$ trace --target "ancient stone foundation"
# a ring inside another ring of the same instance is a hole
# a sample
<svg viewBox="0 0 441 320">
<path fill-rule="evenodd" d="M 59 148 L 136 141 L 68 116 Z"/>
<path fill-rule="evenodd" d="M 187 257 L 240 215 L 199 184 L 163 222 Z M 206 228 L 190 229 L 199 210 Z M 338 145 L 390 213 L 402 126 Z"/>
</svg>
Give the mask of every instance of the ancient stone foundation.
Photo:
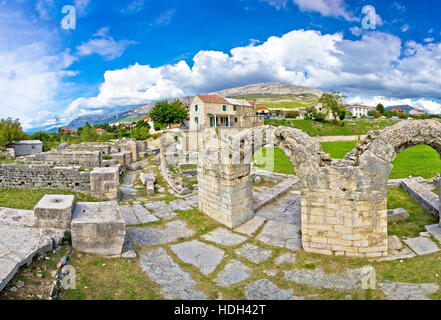
<svg viewBox="0 0 441 320">
<path fill-rule="evenodd" d="M 66 167 L 52 167 L 48 165 L 30 165 L 15 163 L 9 164 L 0 164 L 0 188 L 21 189 L 56 189 L 80 192 L 89 192 L 90 188 L 90 172 L 85 171 L 81 171 L 77 169 Z"/>
</svg>

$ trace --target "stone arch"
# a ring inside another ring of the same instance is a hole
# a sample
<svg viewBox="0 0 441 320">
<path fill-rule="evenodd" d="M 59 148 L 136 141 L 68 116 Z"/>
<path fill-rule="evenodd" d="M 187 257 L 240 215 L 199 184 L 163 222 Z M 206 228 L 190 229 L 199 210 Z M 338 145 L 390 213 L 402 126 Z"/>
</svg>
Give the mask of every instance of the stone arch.
<svg viewBox="0 0 441 320">
<path fill-rule="evenodd" d="M 264 126 L 239 131 L 214 129 L 206 129 L 203 133 L 204 149 L 200 151 L 198 162 L 199 202 L 199 209 L 216 220 L 230 227 L 235 227 L 247 221 L 254 215 L 252 193 L 252 182 L 250 172 L 253 153 L 267 145 L 272 145 L 281 148 L 290 159 L 299 177 L 304 181 L 314 184 L 311 178 L 317 175 L 321 162 L 321 158 L 324 154 L 321 149 L 321 145 L 310 138 L 306 133 L 294 128 Z"/>
<path fill-rule="evenodd" d="M 441 125 L 437 120 L 404 121 L 380 131 L 369 133 L 366 139 L 342 160 L 331 160 L 322 150 L 320 144 L 312 140 L 306 133 L 294 128 L 264 126 L 237 132 L 227 131 L 223 132 L 213 131 L 207 132 L 212 140 L 221 142 L 207 144 L 202 152 L 209 157 L 207 162 L 204 155 L 198 158 L 199 202 L 200 210 L 220 222 L 230 227 L 235 227 L 247 221 L 253 216 L 252 200 L 252 185 L 250 177 L 250 167 L 253 151 L 270 143 L 284 150 L 293 164 L 300 179 L 302 223 L 302 244 L 305 251 L 323 254 L 356 257 L 381 257 L 387 255 L 387 181 L 392 168 L 391 163 L 399 152 L 409 147 L 425 143 L 441 153 Z M 224 160 L 218 163 L 211 161 L 222 156 Z"/>
</svg>

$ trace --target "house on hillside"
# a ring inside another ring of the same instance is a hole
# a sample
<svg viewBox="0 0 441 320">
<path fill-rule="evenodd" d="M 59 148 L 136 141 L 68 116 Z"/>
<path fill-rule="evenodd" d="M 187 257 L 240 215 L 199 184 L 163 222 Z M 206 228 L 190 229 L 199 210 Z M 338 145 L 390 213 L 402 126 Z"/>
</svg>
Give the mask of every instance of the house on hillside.
<svg viewBox="0 0 441 320">
<path fill-rule="evenodd" d="M 195 97 L 190 105 L 190 129 L 194 130 L 212 127 L 230 127 L 239 128 L 260 126 L 264 124 L 264 117 L 256 114 L 255 103 L 240 99 L 232 99 L 214 95 L 197 95 Z"/>
<path fill-rule="evenodd" d="M 268 108 L 269 107 L 261 106 L 256 108 L 256 113 L 257 115 L 261 115 L 265 116 L 269 114 L 270 112 Z"/>
<path fill-rule="evenodd" d="M 76 130 L 71 129 L 68 127 L 63 127 L 61 130 L 62 133 L 72 134 L 76 132 Z"/>
<path fill-rule="evenodd" d="M 405 113 L 405 111 L 403 109 L 399 108 L 394 108 L 390 110 L 393 112 L 401 113 Z"/>
<path fill-rule="evenodd" d="M 346 107 L 346 111 L 347 111 L 351 112 L 353 116 L 359 118 L 368 116 L 368 112 L 376 109 L 373 107 L 356 104 L 355 105 L 351 105 Z"/>
<path fill-rule="evenodd" d="M 97 128 L 96 131 L 99 135 L 104 135 L 102 134 L 106 133 L 106 130 L 99 128 Z"/>
</svg>

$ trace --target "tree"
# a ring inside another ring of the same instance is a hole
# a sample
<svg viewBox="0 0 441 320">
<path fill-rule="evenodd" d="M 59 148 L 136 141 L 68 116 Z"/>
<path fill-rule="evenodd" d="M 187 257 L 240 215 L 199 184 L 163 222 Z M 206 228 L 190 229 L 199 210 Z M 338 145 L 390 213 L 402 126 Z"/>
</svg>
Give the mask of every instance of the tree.
<svg viewBox="0 0 441 320">
<path fill-rule="evenodd" d="M 149 114 L 151 118 L 155 124 L 155 129 L 157 122 L 161 128 L 162 125 L 176 124 L 180 124 L 184 121 L 189 119 L 189 114 L 185 107 L 183 107 L 181 102 L 177 99 L 170 103 L 166 100 L 161 101 L 156 103 Z"/>
<path fill-rule="evenodd" d="M 301 114 L 297 111 L 290 111 L 285 114 L 285 118 L 290 118 L 295 119 L 299 117 L 300 115 Z"/>
<path fill-rule="evenodd" d="M 340 113 L 345 110 L 345 108 L 343 104 L 346 98 L 347 97 L 337 91 L 331 90 L 330 93 L 324 93 L 319 100 L 321 104 L 332 112 L 334 117 L 337 118 Z"/>
<path fill-rule="evenodd" d="M 26 136 L 26 135 L 23 131 L 20 123 L 18 119 L 14 120 L 11 119 L 13 118 L 6 118 L 8 119 L 4 119 L 0 120 L 0 145 L 7 146 L 11 145 L 14 141 L 18 141 L 23 140 Z"/>
<path fill-rule="evenodd" d="M 96 127 L 92 127 L 88 124 L 86 124 L 83 128 L 81 133 L 81 137 L 82 141 L 89 142 L 94 142 L 99 140 L 99 135 L 96 131 Z"/>
<path fill-rule="evenodd" d="M 132 138 L 136 140 L 147 140 L 150 136 L 149 132 L 150 130 L 150 125 L 146 122 L 142 120 L 139 120 L 137 123 L 135 128 L 131 131 L 130 136 Z"/>
<path fill-rule="evenodd" d="M 381 116 L 381 114 L 379 110 L 369 110 L 368 112 L 368 116 L 377 117 L 377 118 Z"/>
<path fill-rule="evenodd" d="M 376 107 L 376 110 L 382 115 L 384 114 L 385 110 L 385 108 L 383 104 L 379 103 Z"/>
</svg>

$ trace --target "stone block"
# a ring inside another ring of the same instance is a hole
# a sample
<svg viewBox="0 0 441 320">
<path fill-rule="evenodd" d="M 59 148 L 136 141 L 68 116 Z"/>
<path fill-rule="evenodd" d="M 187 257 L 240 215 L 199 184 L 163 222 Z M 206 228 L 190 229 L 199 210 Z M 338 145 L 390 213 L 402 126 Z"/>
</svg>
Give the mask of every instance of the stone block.
<svg viewBox="0 0 441 320">
<path fill-rule="evenodd" d="M 101 199 L 117 199 L 118 194 L 119 176 L 119 169 L 116 167 L 111 167 L 107 168 L 96 168 L 91 172 L 90 177 L 90 190 L 92 196 Z"/>
<path fill-rule="evenodd" d="M 75 203 L 75 197 L 72 195 L 45 195 L 34 208 L 34 213 L 36 217 L 36 227 L 45 228 L 70 229 L 71 225 L 72 214 L 74 209 Z"/>
<path fill-rule="evenodd" d="M 388 221 L 391 222 L 403 221 L 409 219 L 410 217 L 409 213 L 404 209 L 403 208 L 400 208 L 396 209 L 392 209 L 387 211 L 388 217 Z"/>
<path fill-rule="evenodd" d="M 83 252 L 104 255 L 121 255 L 126 233 L 126 224 L 117 202 L 88 203 L 78 203 L 73 214 L 71 227 L 72 245 L 74 249 Z"/>
</svg>

